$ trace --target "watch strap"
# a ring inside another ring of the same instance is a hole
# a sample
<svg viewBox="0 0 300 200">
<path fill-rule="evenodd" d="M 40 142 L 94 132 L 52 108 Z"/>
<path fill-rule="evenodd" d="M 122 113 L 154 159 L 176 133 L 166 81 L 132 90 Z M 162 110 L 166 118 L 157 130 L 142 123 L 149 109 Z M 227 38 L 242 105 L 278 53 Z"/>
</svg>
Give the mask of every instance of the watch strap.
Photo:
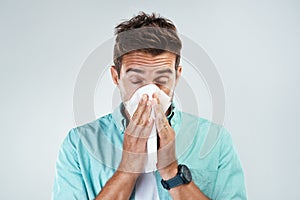
<svg viewBox="0 0 300 200">
<path fill-rule="evenodd" d="M 180 175 L 177 174 L 176 176 L 166 181 L 167 180 L 161 180 L 161 182 L 164 188 L 168 190 L 170 190 L 170 189 L 180 185 L 184 184 L 184 182 L 180 176 Z"/>
</svg>

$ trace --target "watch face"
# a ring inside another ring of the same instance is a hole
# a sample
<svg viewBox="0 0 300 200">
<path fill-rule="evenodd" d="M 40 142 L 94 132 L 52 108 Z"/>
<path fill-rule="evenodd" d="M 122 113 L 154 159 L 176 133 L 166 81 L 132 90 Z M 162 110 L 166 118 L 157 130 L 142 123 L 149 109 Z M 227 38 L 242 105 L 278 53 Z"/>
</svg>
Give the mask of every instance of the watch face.
<svg viewBox="0 0 300 200">
<path fill-rule="evenodd" d="M 179 171 L 181 175 L 181 176 L 186 184 L 187 183 L 188 183 L 192 181 L 192 176 L 190 171 L 188 167 L 184 165 L 180 165 L 179 167 Z"/>
</svg>

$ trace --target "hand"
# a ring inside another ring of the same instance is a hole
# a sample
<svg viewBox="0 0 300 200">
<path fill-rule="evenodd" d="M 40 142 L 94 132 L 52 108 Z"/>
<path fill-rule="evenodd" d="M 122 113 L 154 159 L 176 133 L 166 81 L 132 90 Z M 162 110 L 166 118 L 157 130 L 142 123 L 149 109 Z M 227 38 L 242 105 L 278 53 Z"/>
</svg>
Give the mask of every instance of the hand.
<svg viewBox="0 0 300 200">
<path fill-rule="evenodd" d="M 118 170 L 131 173 L 136 173 L 138 174 L 143 172 L 145 164 L 147 157 L 147 150 L 146 146 L 149 135 L 151 134 L 152 128 L 154 124 L 154 120 L 150 118 L 152 107 L 152 102 L 148 100 L 148 96 L 144 94 L 142 98 L 139 103 L 138 107 L 132 117 L 125 131 L 124 136 L 123 148 L 122 159 Z"/>
<path fill-rule="evenodd" d="M 159 103 L 159 99 L 158 99 L 156 94 L 153 95 L 154 103 L 155 123 L 159 139 L 158 160 L 157 167 L 163 179 L 167 179 L 171 178 L 175 176 L 177 172 L 177 166 L 178 166 L 176 158 L 175 145 L 175 132 L 171 126 L 170 126 L 164 111 L 163 111 L 162 107 Z"/>
</svg>

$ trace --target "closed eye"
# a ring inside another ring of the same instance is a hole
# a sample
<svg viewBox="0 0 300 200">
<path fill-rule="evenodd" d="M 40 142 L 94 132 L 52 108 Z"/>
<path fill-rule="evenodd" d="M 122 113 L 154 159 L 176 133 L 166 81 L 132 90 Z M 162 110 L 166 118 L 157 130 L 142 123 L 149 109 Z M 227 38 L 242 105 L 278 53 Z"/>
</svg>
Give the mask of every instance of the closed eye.
<svg viewBox="0 0 300 200">
<path fill-rule="evenodd" d="M 159 77 L 155 79 L 155 83 L 163 85 L 168 83 L 169 79 L 169 77 L 167 76 L 162 76 L 160 77 Z"/>
<path fill-rule="evenodd" d="M 131 81 L 132 84 L 138 84 L 142 83 L 142 81 Z"/>
<path fill-rule="evenodd" d="M 143 82 L 143 79 L 141 77 L 137 76 L 133 76 L 129 78 L 129 79 L 132 84 L 139 84 Z"/>
</svg>

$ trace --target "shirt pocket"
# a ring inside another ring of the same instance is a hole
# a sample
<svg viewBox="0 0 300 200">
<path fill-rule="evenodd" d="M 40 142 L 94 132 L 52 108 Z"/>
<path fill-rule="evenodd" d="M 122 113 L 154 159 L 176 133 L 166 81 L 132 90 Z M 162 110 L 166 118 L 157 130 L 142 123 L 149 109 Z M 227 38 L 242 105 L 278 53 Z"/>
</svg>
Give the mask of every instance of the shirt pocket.
<svg viewBox="0 0 300 200">
<path fill-rule="evenodd" d="M 191 169 L 192 177 L 192 178 L 194 182 L 198 187 L 207 197 L 211 198 L 215 184 L 217 176 L 217 171 L 210 171 L 194 169 Z"/>
</svg>

